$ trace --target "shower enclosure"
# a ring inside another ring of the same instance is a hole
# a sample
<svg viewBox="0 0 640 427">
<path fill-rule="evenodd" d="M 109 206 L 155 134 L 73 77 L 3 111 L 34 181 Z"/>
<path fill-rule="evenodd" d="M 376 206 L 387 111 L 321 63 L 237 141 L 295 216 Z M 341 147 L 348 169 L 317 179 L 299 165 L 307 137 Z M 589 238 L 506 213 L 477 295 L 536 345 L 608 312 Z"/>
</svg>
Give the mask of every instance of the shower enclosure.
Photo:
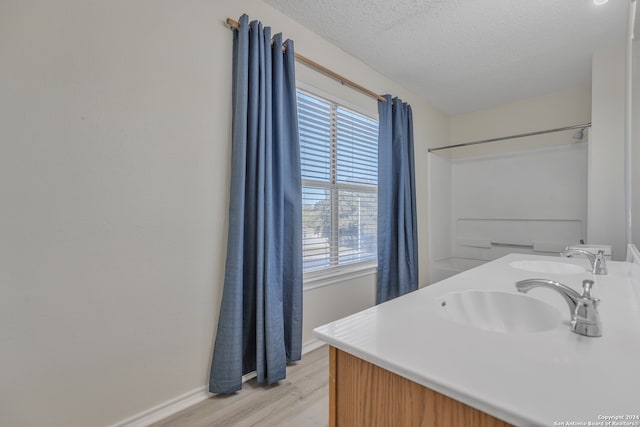
<svg viewBox="0 0 640 427">
<path fill-rule="evenodd" d="M 498 144 L 482 155 L 473 154 L 468 146 L 477 143 L 463 144 L 461 148 L 441 150 L 431 149 L 429 155 L 429 283 L 440 281 L 450 276 L 513 252 L 546 255 L 557 254 L 567 246 L 587 242 L 587 167 L 588 161 L 587 124 L 559 130 L 574 130 L 566 139 L 567 143 L 553 146 L 521 149 L 515 144 Z M 514 137 L 506 137 L 477 142 L 484 143 Z M 536 133 L 540 134 L 559 131 L 553 129 Z M 515 136 L 531 136 L 535 133 Z"/>
</svg>

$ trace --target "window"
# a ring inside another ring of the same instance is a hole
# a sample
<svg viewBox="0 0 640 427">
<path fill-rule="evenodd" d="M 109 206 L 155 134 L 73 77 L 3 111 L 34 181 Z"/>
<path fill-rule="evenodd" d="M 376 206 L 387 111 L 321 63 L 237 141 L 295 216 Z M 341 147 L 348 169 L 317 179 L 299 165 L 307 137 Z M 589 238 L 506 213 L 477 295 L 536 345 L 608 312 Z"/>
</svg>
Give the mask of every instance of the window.
<svg viewBox="0 0 640 427">
<path fill-rule="evenodd" d="M 298 90 L 297 98 L 300 139 L 303 194 L 303 262 L 305 274 L 312 272 L 325 273 L 329 270 L 343 269 L 347 266 L 375 266 L 377 261 L 377 192 L 378 170 L 378 121 L 337 104 Z"/>
</svg>

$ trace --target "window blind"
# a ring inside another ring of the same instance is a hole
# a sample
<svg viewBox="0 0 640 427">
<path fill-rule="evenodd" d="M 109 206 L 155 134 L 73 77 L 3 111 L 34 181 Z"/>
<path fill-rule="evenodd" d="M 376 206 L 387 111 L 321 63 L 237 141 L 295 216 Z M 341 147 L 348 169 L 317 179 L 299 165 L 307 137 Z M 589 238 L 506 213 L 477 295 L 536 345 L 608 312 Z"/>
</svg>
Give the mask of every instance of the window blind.
<svg viewBox="0 0 640 427">
<path fill-rule="evenodd" d="M 298 116 L 300 137 L 303 192 L 303 259 L 305 272 L 323 270 L 361 262 L 374 262 L 377 258 L 377 165 L 378 125 L 377 121 L 335 103 L 298 90 Z"/>
</svg>

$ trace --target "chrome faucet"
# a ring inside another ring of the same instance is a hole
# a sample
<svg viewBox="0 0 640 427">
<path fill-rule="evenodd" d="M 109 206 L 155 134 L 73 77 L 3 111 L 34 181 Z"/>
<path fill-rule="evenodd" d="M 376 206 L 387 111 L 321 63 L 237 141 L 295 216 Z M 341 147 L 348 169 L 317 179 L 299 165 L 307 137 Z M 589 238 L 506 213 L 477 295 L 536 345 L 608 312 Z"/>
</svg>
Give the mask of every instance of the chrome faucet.
<svg viewBox="0 0 640 427">
<path fill-rule="evenodd" d="M 602 336 L 602 327 L 597 307 L 600 300 L 591 296 L 591 291 L 594 281 L 588 280 L 583 280 L 583 289 L 581 294 L 561 283 L 552 280 L 544 279 L 530 279 L 517 282 L 516 287 L 519 292 L 526 293 L 533 288 L 538 287 L 545 287 L 559 292 L 569 305 L 571 320 L 571 328 L 572 332 L 589 337 L 597 337 Z"/>
<path fill-rule="evenodd" d="M 585 250 L 575 248 L 577 249 L 568 249 L 560 252 L 560 257 L 570 257 L 574 255 L 580 254 L 586 256 L 589 260 L 591 264 L 593 274 L 601 275 L 605 275 L 608 273 L 607 268 L 604 252 L 602 249 L 598 250 L 597 254 L 593 254 L 592 252 Z"/>
</svg>

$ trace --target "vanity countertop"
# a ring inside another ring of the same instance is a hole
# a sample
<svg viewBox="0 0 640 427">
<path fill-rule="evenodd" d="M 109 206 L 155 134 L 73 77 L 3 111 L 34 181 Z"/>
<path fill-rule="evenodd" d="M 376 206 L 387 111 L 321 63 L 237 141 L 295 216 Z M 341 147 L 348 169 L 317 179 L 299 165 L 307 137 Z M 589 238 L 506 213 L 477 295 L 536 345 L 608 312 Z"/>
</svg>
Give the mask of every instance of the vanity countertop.
<svg viewBox="0 0 640 427">
<path fill-rule="evenodd" d="M 315 329 L 315 336 L 335 347 L 510 423 L 520 426 L 605 425 L 640 426 L 640 395 L 640 306 L 638 297 L 640 290 L 639 265 L 608 261 L 609 275 L 595 276 L 587 271 L 579 274 L 537 273 L 514 268 L 509 265 L 512 261 L 535 260 L 570 263 L 588 267 L 587 259 L 511 254 L 380 305 L 365 310 Z M 556 280 L 580 292 L 584 278 L 594 280 L 593 296 L 602 300 L 598 308 L 603 326 L 603 336 L 594 339 L 570 332 L 568 306 L 559 293 L 541 288 L 531 290 L 527 296 L 541 300 L 557 308 L 562 315 L 562 322 L 552 329 L 538 332 L 504 333 L 483 330 L 452 322 L 438 313 L 438 299 L 448 293 L 469 290 L 491 290 L 518 294 L 514 284 L 517 280 L 540 278 Z"/>
</svg>

